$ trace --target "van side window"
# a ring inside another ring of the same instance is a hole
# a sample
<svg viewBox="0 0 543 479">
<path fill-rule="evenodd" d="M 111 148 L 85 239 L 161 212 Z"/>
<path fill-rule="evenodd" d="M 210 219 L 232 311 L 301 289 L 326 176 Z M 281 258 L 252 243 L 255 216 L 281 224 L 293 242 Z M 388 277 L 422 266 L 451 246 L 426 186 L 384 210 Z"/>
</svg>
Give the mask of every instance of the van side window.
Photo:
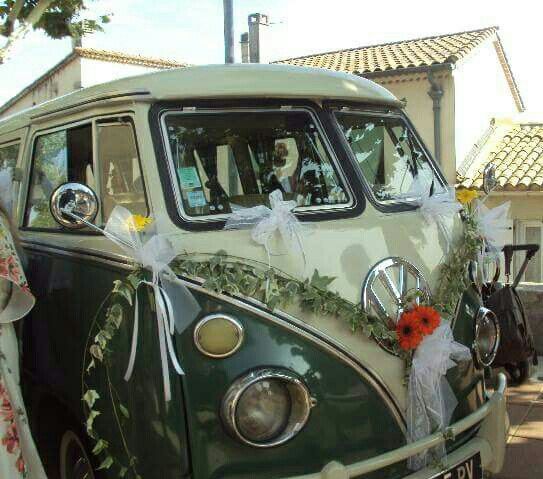
<svg viewBox="0 0 543 479">
<path fill-rule="evenodd" d="M 277 188 L 281 191 L 285 200 L 294 200 L 299 207 L 325 207 L 345 205 L 349 202 L 344 183 L 336 171 L 319 129 L 308 111 L 286 111 L 236 112 L 193 114 L 167 113 L 164 120 L 171 158 L 185 214 L 193 217 L 226 214 L 238 208 L 244 208 L 267 204 L 269 194 Z"/>
<path fill-rule="evenodd" d="M 128 122 L 119 122 L 115 123 L 97 123 L 97 138 L 98 164 L 101 171 L 100 175 L 102 214 L 105 221 L 116 205 L 122 205 L 134 214 L 146 215 L 147 211 L 142 174 L 140 167 L 133 126 Z"/>
<path fill-rule="evenodd" d="M 49 209 L 49 200 L 52 193 L 59 185 L 68 181 L 83 183 L 94 189 L 95 185 L 93 166 L 92 135 L 92 128 L 90 124 L 39 136 L 35 141 L 29 195 L 25 217 L 25 226 L 33 228 L 60 229 L 60 225 L 53 219 Z"/>
<path fill-rule="evenodd" d="M 16 143 L 6 146 L 0 147 L 0 170 L 6 168 L 12 168 L 16 167 L 16 166 L 20 144 Z"/>
<path fill-rule="evenodd" d="M 0 146 L 0 174 L 4 177 L 1 181 L 3 187 L 7 190 L 8 186 L 5 182 L 8 179 L 12 178 L 13 173 L 13 169 L 17 166 L 17 162 L 20 145 L 19 143 L 12 143 L 5 146 Z M 1 193 L 6 196 L 3 203 L 9 214 L 13 214 L 13 209 L 12 205 L 16 202 L 18 187 L 15 182 L 11 182 L 7 183 L 11 185 L 10 191 L 2 191 Z"/>
</svg>

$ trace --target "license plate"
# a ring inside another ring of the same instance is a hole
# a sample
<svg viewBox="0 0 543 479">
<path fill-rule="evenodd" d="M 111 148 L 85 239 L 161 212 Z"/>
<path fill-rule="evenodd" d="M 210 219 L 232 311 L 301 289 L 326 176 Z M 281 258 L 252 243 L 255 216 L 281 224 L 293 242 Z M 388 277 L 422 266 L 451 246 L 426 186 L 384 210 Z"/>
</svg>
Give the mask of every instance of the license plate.
<svg viewBox="0 0 543 479">
<path fill-rule="evenodd" d="M 467 459 L 445 472 L 435 477 L 435 479 L 482 479 L 483 477 L 480 454 L 479 453 Z"/>
</svg>

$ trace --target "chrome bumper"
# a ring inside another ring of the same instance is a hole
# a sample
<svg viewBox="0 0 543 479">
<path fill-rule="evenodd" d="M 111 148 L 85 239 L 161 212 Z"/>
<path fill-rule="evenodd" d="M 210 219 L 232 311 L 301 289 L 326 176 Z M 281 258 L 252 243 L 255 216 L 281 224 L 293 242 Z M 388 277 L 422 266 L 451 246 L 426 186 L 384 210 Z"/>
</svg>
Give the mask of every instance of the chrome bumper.
<svg viewBox="0 0 543 479">
<path fill-rule="evenodd" d="M 480 427 L 476 437 L 455 451 L 447 455 L 446 466 L 452 466 L 478 452 L 481 454 L 481 459 L 484 470 L 494 473 L 499 472 L 503 465 L 508 425 L 505 400 L 506 379 L 504 374 L 500 373 L 498 377 L 498 386 L 490 398 L 481 408 L 449 427 L 443 432 L 438 432 L 402 447 L 378 456 L 349 465 L 344 465 L 335 461 L 328 463 L 320 472 L 293 477 L 289 479 L 351 479 L 386 467 L 405 460 L 414 455 L 452 439 L 463 432 L 480 423 Z M 410 475 L 406 479 L 417 479 L 430 478 L 441 471 L 432 468 L 427 468 Z"/>
</svg>

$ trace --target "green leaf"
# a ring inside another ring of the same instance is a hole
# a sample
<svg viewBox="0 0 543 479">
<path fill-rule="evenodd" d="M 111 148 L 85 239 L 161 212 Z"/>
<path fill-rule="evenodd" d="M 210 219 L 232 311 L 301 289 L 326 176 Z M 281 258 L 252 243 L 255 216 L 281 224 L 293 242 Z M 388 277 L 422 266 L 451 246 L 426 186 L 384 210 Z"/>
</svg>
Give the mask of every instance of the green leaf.
<svg viewBox="0 0 543 479">
<path fill-rule="evenodd" d="M 134 274 L 131 274 L 126 278 L 129 284 L 130 284 L 134 291 L 137 290 L 138 286 L 141 282 L 142 280 L 141 275 L 133 273 Z"/>
<path fill-rule="evenodd" d="M 95 418 L 100 415 L 100 412 L 92 409 L 87 417 L 86 426 L 87 432 L 92 432 Z"/>
<path fill-rule="evenodd" d="M 89 349 L 90 354 L 95 358 L 100 361 L 103 361 L 103 352 L 99 345 L 95 344 L 94 343 Z"/>
<path fill-rule="evenodd" d="M 122 321 L 123 317 L 123 309 L 122 305 L 118 303 L 113 303 L 108 310 L 107 317 L 108 322 L 112 323 L 117 329 L 120 325 Z"/>
<path fill-rule="evenodd" d="M 92 454 L 97 455 L 98 455 L 109 447 L 109 443 L 103 439 L 99 439 L 92 450 Z"/>
<path fill-rule="evenodd" d="M 128 470 L 125 466 L 122 466 L 119 471 L 118 476 L 118 477 L 123 478 L 125 477 Z"/>
<path fill-rule="evenodd" d="M 82 399 L 88 406 L 88 407 L 92 409 L 97 399 L 101 398 L 100 397 L 100 396 L 95 389 L 90 389 L 86 391 L 87 392 L 83 395 Z"/>
<path fill-rule="evenodd" d="M 133 299 L 132 295 L 133 291 L 130 286 L 126 283 L 120 280 L 116 280 L 114 283 L 114 287 L 112 291 L 113 294 L 117 294 L 123 297 L 131 307 L 133 303 Z"/>
<path fill-rule="evenodd" d="M 86 369 L 86 371 L 88 374 L 91 370 L 91 369 L 95 368 L 95 362 L 92 358 L 88 365 Z"/>
<path fill-rule="evenodd" d="M 103 351 L 106 347 L 107 343 L 107 338 L 102 329 L 95 337 L 94 340 L 100 347 Z"/>
<path fill-rule="evenodd" d="M 319 271 L 315 269 L 313 275 L 311 279 L 310 285 L 313 287 L 323 291 L 327 290 L 328 287 L 336 278 L 337 277 L 320 276 L 318 272 Z"/>
<path fill-rule="evenodd" d="M 113 465 L 114 461 L 112 456 L 108 455 L 102 462 L 98 468 L 97 469 L 97 470 L 101 470 L 108 469 Z"/>
<path fill-rule="evenodd" d="M 130 415 L 128 410 L 123 404 L 119 403 L 119 408 L 121 412 L 121 413 L 125 418 L 129 419 Z"/>
</svg>

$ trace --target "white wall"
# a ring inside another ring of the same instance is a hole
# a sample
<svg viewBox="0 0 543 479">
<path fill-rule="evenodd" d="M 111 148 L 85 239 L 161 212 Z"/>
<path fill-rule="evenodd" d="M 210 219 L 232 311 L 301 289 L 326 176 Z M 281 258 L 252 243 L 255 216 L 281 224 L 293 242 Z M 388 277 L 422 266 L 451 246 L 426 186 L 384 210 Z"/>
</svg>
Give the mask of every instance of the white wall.
<svg viewBox="0 0 543 479">
<path fill-rule="evenodd" d="M 157 72 L 156 68 L 118 63 L 108 62 L 100 60 L 81 58 L 82 86 L 87 87 L 97 84 L 106 82 L 121 78 L 138 75 L 150 72 Z"/>
<path fill-rule="evenodd" d="M 11 114 L 33 106 L 56 97 L 67 94 L 81 87 L 81 58 L 74 58 L 55 73 L 47 78 L 28 93 L 21 98 L 7 110 L 1 116 L 7 116 Z"/>
<path fill-rule="evenodd" d="M 458 63 L 456 68 L 453 72 L 455 86 L 456 158 L 457 165 L 461 164 L 472 147 L 488 128 L 491 118 L 498 117 L 510 117 L 518 111 L 493 44 L 495 37 L 486 41 L 476 49 L 464 60 Z"/>
</svg>

